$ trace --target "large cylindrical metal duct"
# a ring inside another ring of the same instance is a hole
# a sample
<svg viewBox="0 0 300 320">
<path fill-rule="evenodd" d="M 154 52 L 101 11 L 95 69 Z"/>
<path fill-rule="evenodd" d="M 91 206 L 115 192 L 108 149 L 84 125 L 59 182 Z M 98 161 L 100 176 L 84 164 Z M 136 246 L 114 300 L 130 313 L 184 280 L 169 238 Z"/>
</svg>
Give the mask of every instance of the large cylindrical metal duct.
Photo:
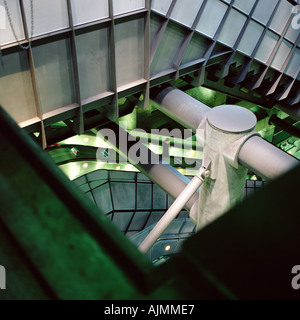
<svg viewBox="0 0 300 320">
<path fill-rule="evenodd" d="M 173 87 L 167 87 L 160 92 L 154 97 L 154 101 L 157 103 L 156 107 L 162 112 L 174 120 L 182 125 L 186 128 L 191 129 L 195 132 L 199 125 L 206 117 L 207 112 L 209 112 L 210 108 L 204 104 L 185 93 Z"/>
<path fill-rule="evenodd" d="M 265 140 L 255 135 L 245 142 L 240 151 L 238 157 L 240 164 L 241 164 L 249 169 L 259 176 L 268 180 L 272 180 L 276 178 L 290 170 L 299 164 L 298 160 Z"/>
<path fill-rule="evenodd" d="M 176 199 L 186 187 L 189 184 L 190 180 L 175 169 L 170 165 L 163 162 L 160 156 L 155 154 L 143 144 L 115 123 L 110 123 L 103 132 L 103 127 L 98 133 L 99 137 L 103 138 L 107 129 L 112 130 L 117 139 L 114 141 L 105 141 L 109 144 L 118 152 L 120 156 L 127 160 L 131 163 L 146 176 L 160 187 L 173 198 Z M 185 209 L 189 211 L 198 200 L 199 194 L 196 192 L 185 205 Z M 140 153 L 146 161 L 142 163 L 138 162 L 134 157 L 134 153 L 129 152 L 132 147 Z"/>
</svg>

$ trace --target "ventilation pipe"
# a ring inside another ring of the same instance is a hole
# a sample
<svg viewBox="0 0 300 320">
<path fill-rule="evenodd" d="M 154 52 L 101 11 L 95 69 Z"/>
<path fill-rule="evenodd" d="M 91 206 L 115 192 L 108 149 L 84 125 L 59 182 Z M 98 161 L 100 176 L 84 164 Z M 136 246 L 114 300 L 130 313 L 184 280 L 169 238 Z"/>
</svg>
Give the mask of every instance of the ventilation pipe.
<svg viewBox="0 0 300 320">
<path fill-rule="evenodd" d="M 291 135 L 300 139 L 300 128 L 297 127 L 290 124 L 286 121 L 279 118 L 275 115 L 275 114 L 271 116 L 269 120 L 269 123 L 274 125 L 278 128 L 290 134 Z"/>
<path fill-rule="evenodd" d="M 298 106 L 294 105 L 295 106 L 281 105 L 276 105 L 275 107 L 279 110 L 284 112 L 290 116 L 298 120 L 300 120 L 300 108 Z"/>
</svg>

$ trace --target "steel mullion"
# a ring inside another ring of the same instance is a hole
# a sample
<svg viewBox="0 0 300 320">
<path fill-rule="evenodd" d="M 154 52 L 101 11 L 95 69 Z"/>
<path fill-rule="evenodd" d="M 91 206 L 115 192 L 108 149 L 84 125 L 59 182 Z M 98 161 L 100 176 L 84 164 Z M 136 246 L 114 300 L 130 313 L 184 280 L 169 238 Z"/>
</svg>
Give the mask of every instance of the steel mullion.
<svg viewBox="0 0 300 320">
<path fill-rule="evenodd" d="M 97 205 L 97 203 L 94 195 L 92 190 L 90 182 L 88 180 L 87 175 L 85 175 L 86 183 L 88 184 L 89 190 L 90 191 L 86 192 L 85 191 L 85 195 L 89 192 L 90 192 L 94 201 L 95 205 Z M 93 191 L 95 189 L 94 187 Z"/>
<path fill-rule="evenodd" d="M 107 111 L 107 116 L 111 121 L 115 121 L 119 116 L 118 103 L 118 88 L 117 81 L 116 58 L 116 53 L 115 30 L 115 24 L 113 8 L 113 0 L 109 0 L 109 16 L 111 20 L 110 22 L 109 29 L 109 36 L 110 66 L 110 70 L 111 70 L 110 74 L 111 88 L 114 93 L 113 101 L 112 101 L 111 105 Z"/>
<path fill-rule="evenodd" d="M 229 73 L 229 69 L 233 59 L 236 53 L 238 47 L 242 39 L 249 24 L 250 23 L 255 10 L 258 4 L 259 0 L 255 0 L 257 1 L 254 3 L 252 8 L 242 28 L 240 33 L 233 46 L 233 52 L 225 64 L 223 69 L 221 73 L 221 78 L 222 78 L 226 77 Z"/>
<path fill-rule="evenodd" d="M 235 0 L 231 0 L 230 4 L 229 4 L 223 17 L 213 37 L 213 41 L 211 45 L 209 47 L 204 56 L 205 61 L 202 63 L 200 68 L 198 71 L 198 76 L 196 81 L 196 85 L 199 86 L 203 85 L 205 81 L 205 69 L 217 42 L 217 39 L 224 26 L 224 25 L 233 6 Z"/>
<path fill-rule="evenodd" d="M 289 99 L 289 103 L 292 105 L 299 104 L 300 100 L 300 92 L 298 89 L 298 92 L 295 98 L 293 98 Z"/>
<path fill-rule="evenodd" d="M 287 85 L 282 93 L 275 95 L 275 99 L 279 101 L 286 99 L 288 96 L 296 81 L 298 74 L 299 76 L 300 69 L 300 65 L 299 65 L 295 73 L 292 81 Z M 292 98 L 293 102 L 294 103 L 290 103 L 292 104 L 299 103 L 299 99 L 300 91 L 298 91 L 298 95 L 293 99 Z"/>
<path fill-rule="evenodd" d="M 168 11 L 166 17 L 164 17 L 165 21 L 162 23 L 161 27 L 152 43 L 150 55 L 150 66 L 152 62 L 156 52 L 164 34 L 167 27 L 169 21 L 177 0 L 172 0 L 172 2 Z"/>
<path fill-rule="evenodd" d="M 266 74 L 275 55 L 281 43 L 283 42 L 284 36 L 293 18 L 293 15 L 291 15 L 282 32 L 279 39 L 278 40 L 267 61 L 263 71 L 259 76 L 256 82 L 252 85 L 250 89 L 253 90 L 257 89 L 262 83 Z"/>
<path fill-rule="evenodd" d="M 108 183 L 108 179 L 107 181 L 98 186 L 91 189 L 90 190 L 91 192 L 103 186 Z"/>
<path fill-rule="evenodd" d="M 264 38 L 277 11 L 279 7 L 280 3 L 281 0 L 277 0 L 277 2 L 275 8 L 274 8 L 270 17 L 267 23 L 264 27 L 264 29 L 250 56 L 250 59 L 241 72 L 237 78 L 235 82 L 235 84 L 239 83 L 245 80 L 246 77 L 249 71 L 250 67 L 259 48 Z"/>
<path fill-rule="evenodd" d="M 203 13 L 205 7 L 208 0 L 204 0 L 200 8 L 189 32 L 187 36 L 183 41 L 182 45 L 181 45 L 177 54 L 174 60 L 173 68 L 176 69 L 175 81 L 179 76 L 179 69 L 182 61 L 195 32 L 196 28 Z"/>
<path fill-rule="evenodd" d="M 111 186 L 110 172 L 108 172 L 108 182 L 110 193 L 110 195 L 112 207 L 113 211 L 112 209 L 112 220 L 111 218 L 112 222 L 114 218 L 115 208 L 113 198 Z"/>
<path fill-rule="evenodd" d="M 73 16 L 73 10 L 71 2 L 71 0 L 67 0 L 68 15 L 70 27 L 71 27 L 71 46 L 72 64 L 72 68 L 74 80 L 75 92 L 76 102 L 79 106 L 78 110 L 78 114 L 77 118 L 75 122 L 74 129 L 77 134 L 82 134 L 84 131 L 84 124 L 83 113 L 81 96 L 80 87 L 79 71 L 78 66 L 77 52 L 76 45 L 76 39 L 74 27 Z"/>
<path fill-rule="evenodd" d="M 300 34 L 299 34 L 293 46 L 283 64 L 280 70 L 280 74 L 278 76 L 275 81 L 273 81 L 270 87 L 266 90 L 265 94 L 268 95 L 274 93 L 278 86 L 286 68 L 292 56 L 295 51 L 297 46 L 296 44 L 299 42 L 300 38 Z M 295 78 L 292 80 L 293 81 Z"/>
<path fill-rule="evenodd" d="M 298 34 L 298 36 L 294 44 L 293 45 L 292 49 L 291 49 L 289 54 L 280 70 L 280 71 L 282 74 L 285 70 L 288 64 L 290 59 L 297 47 L 297 43 L 299 43 L 300 39 L 300 34 Z"/>
<path fill-rule="evenodd" d="M 126 235 L 129 230 L 131 224 L 137 212 L 137 187 L 138 181 L 137 177 L 138 173 L 136 171 L 135 178 L 135 182 L 134 180 L 135 186 L 135 208 L 134 208 L 132 216 L 126 228 L 125 233 Z M 131 212 L 133 211 L 128 211 Z"/>
<path fill-rule="evenodd" d="M 40 125 L 41 143 L 44 150 L 47 146 L 46 135 L 43 119 L 43 116 L 40 99 L 39 98 L 38 87 L 36 78 L 34 60 L 33 55 L 33 51 L 31 46 L 30 44 L 28 50 L 27 48 L 28 54 L 29 65 L 31 77 L 33 90 L 37 116 L 40 120 Z M 23 0 L 19 0 L 20 9 L 25 37 L 27 40 L 29 45 L 30 41 L 30 36 L 28 31 L 28 27 L 26 17 L 24 5 Z"/>
<path fill-rule="evenodd" d="M 150 23 L 151 19 L 150 14 L 152 1 L 150 0 L 146 0 L 146 7 L 147 11 L 144 18 L 145 27 L 144 38 L 144 77 L 147 82 L 145 86 L 144 92 L 144 96 L 143 107 L 144 109 L 148 107 L 150 100 L 150 59 L 151 41 L 151 37 L 150 35 L 151 31 L 151 27 Z"/>
</svg>

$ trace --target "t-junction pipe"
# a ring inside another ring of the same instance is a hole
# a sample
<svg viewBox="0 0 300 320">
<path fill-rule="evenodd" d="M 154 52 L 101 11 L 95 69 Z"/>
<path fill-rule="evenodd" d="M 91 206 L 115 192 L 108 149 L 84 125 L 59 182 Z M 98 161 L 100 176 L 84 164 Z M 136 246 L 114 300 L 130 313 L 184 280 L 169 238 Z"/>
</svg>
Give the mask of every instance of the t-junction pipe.
<svg viewBox="0 0 300 320">
<path fill-rule="evenodd" d="M 280 176 L 299 164 L 298 160 L 287 153 L 279 149 L 265 140 L 257 136 L 253 136 L 244 142 L 240 149 L 238 156 L 238 162 L 258 175 L 267 180 L 271 180 Z M 211 109 L 202 103 L 174 87 L 167 87 L 152 98 L 156 103 L 159 110 L 184 126 L 198 132 L 199 143 L 204 141 L 204 126 L 207 116 Z"/>
</svg>

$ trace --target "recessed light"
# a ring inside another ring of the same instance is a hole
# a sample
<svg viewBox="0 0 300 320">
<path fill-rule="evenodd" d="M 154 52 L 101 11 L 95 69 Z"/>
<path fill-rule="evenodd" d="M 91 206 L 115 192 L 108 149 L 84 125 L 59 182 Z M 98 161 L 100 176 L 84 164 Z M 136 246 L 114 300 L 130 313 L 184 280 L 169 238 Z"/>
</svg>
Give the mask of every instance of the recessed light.
<svg viewBox="0 0 300 320">
<path fill-rule="evenodd" d="M 168 245 L 165 247 L 165 251 L 170 251 L 171 247 L 172 246 Z"/>
<path fill-rule="evenodd" d="M 83 166 L 83 168 L 88 168 L 88 163 L 84 163 Z"/>
</svg>

